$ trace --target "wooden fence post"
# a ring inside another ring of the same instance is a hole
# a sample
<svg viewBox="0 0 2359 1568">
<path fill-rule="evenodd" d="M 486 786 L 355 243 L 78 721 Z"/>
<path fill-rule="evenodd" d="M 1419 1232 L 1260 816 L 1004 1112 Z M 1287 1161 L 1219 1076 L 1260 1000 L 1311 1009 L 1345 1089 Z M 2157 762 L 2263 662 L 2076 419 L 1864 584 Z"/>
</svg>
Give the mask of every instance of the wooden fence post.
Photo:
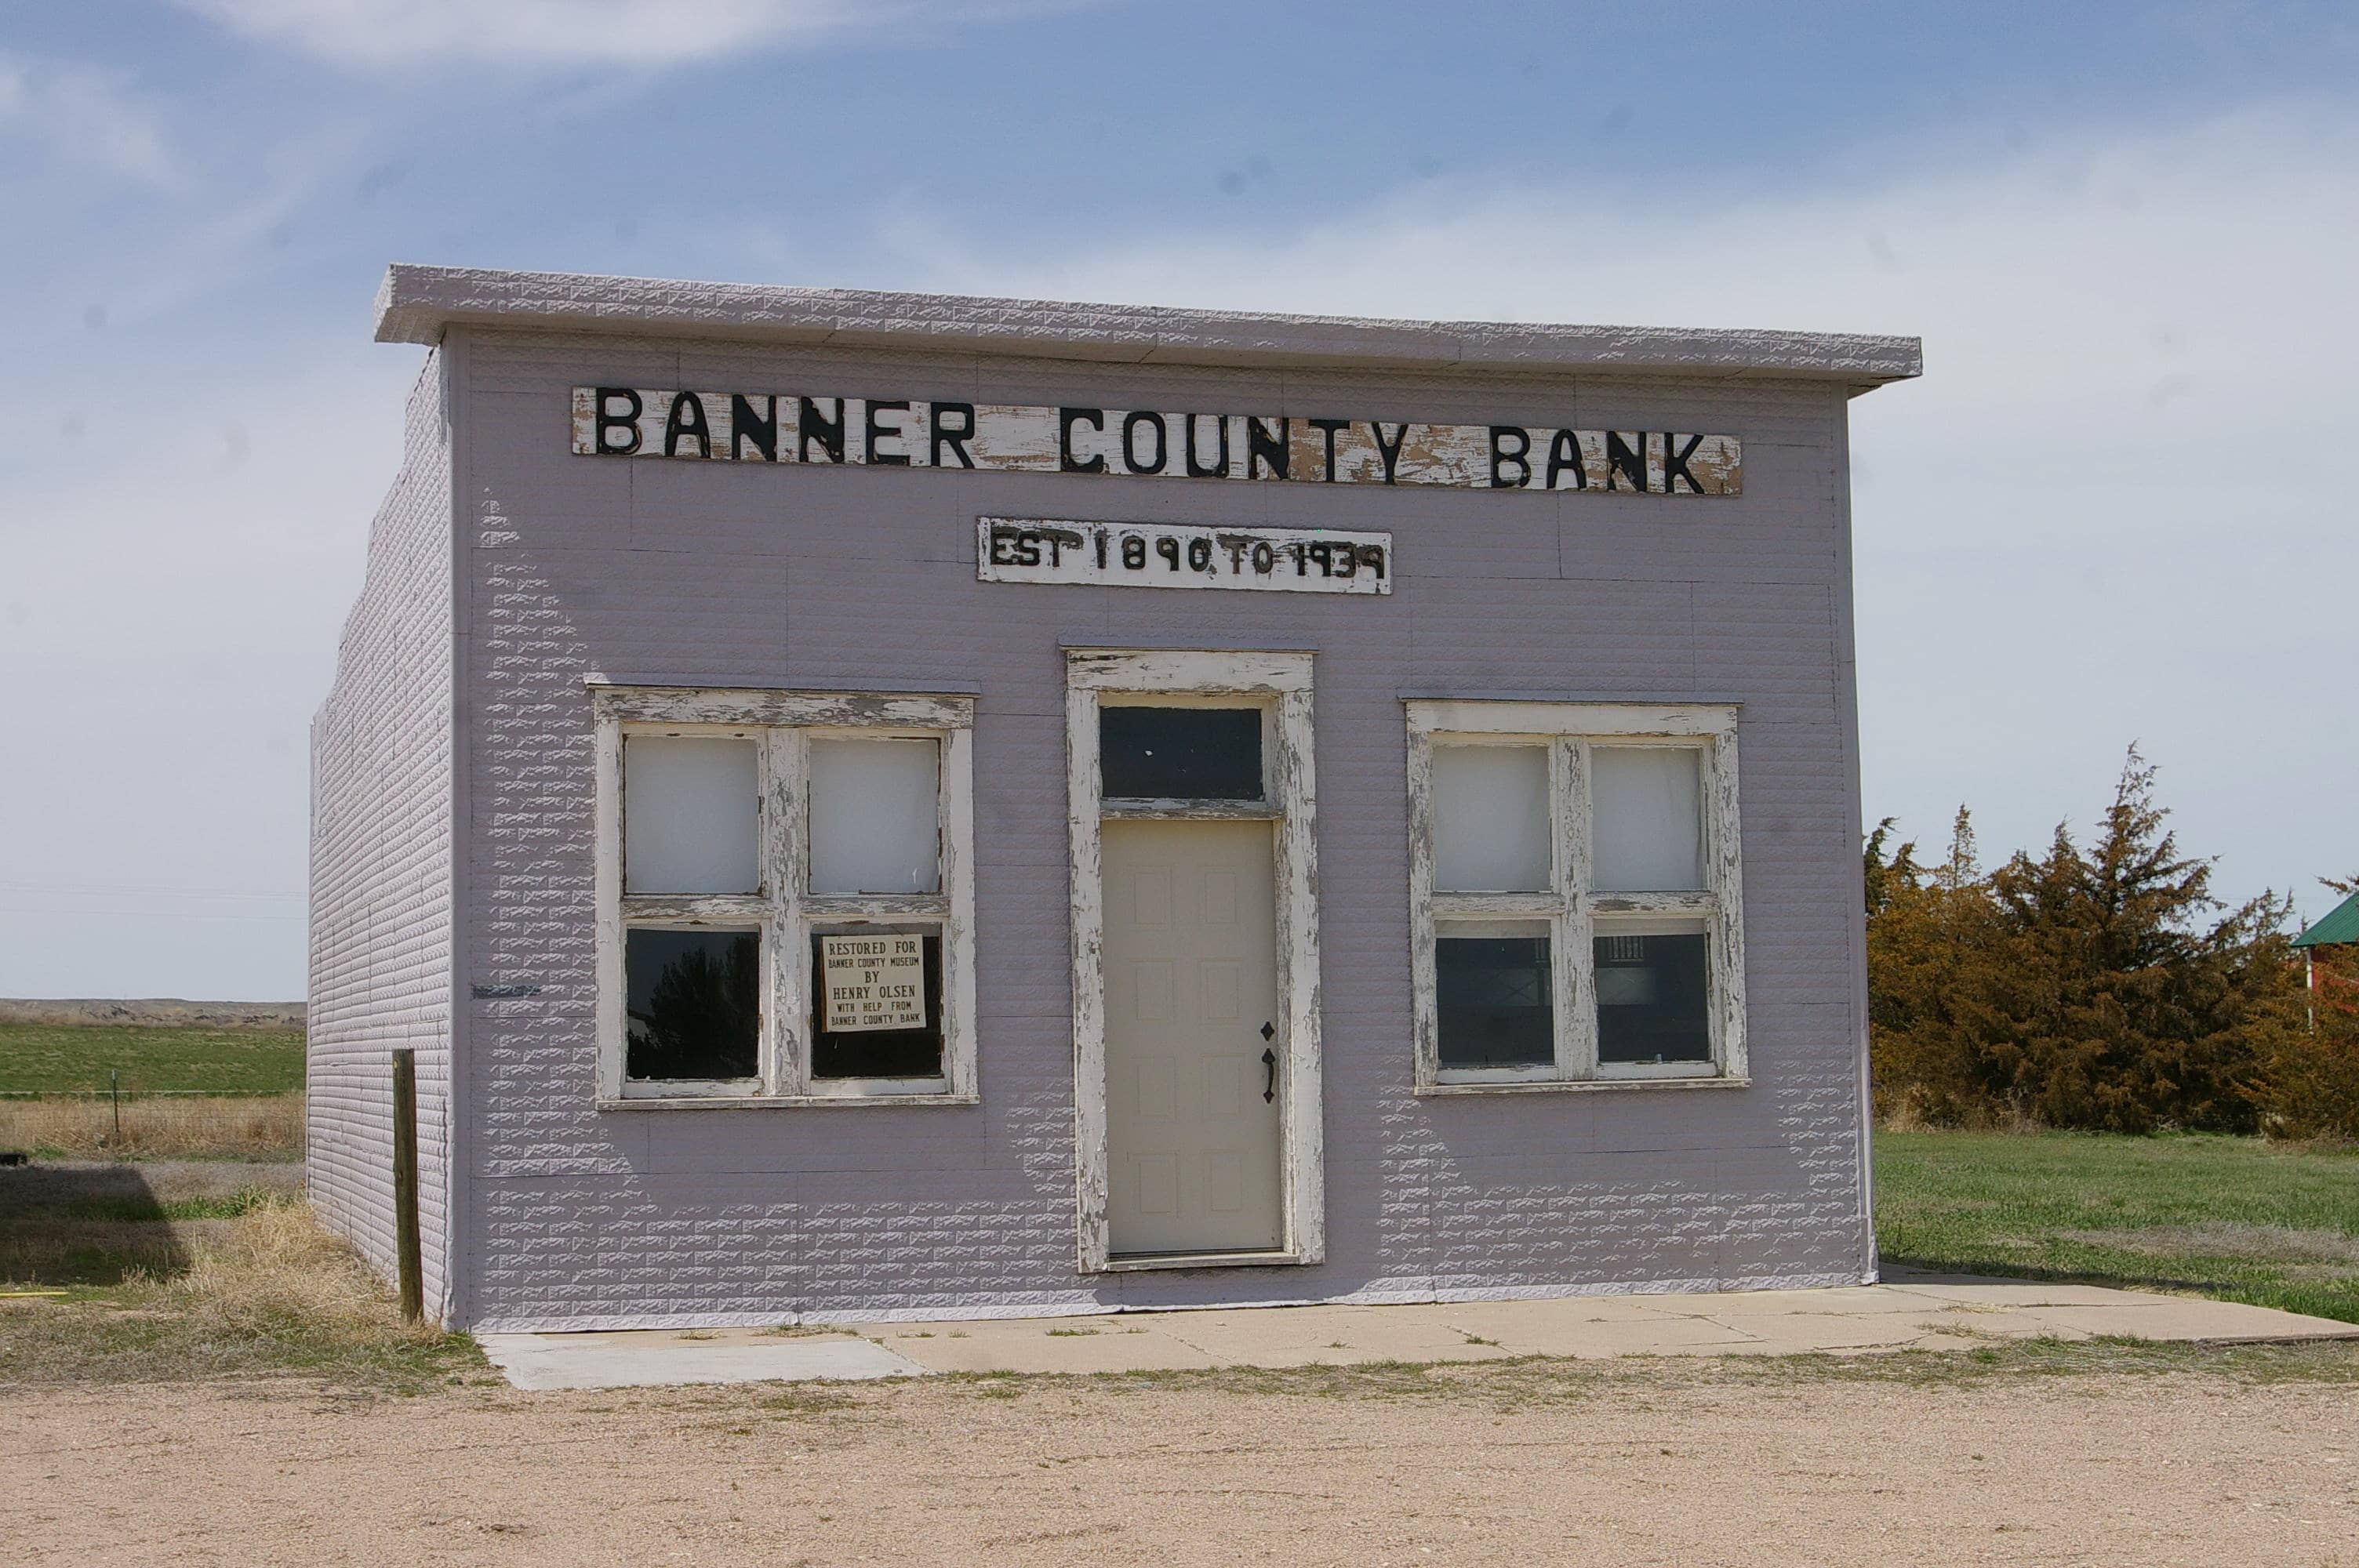
<svg viewBox="0 0 2359 1568">
<path fill-rule="evenodd" d="M 423 1296 L 419 1212 L 417 1129 L 416 1052 L 411 1047 L 393 1050 L 393 1127 L 394 1189 L 397 1226 L 397 1277 L 400 1309 L 406 1321 L 416 1322 L 423 1317 Z"/>
</svg>

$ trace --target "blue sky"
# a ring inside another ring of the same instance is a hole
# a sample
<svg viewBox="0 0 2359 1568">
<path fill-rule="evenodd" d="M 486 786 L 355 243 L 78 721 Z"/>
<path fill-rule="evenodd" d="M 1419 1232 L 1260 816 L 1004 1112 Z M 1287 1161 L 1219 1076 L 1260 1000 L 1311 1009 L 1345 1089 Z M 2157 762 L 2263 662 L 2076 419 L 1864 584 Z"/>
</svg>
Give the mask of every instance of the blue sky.
<svg viewBox="0 0 2359 1568">
<path fill-rule="evenodd" d="M 2359 26 L 2346 5 L 1681 6 L 834 3 L 820 0 L 194 0 L 13 10 L 0 25 L 0 289 L 13 366 L 0 405 L 16 444 L 0 471 L 0 656 L 30 708 L 0 752 L 0 994 L 295 995 L 303 984 L 304 727 L 324 687 L 419 351 L 368 341 L 368 300 L 388 260 L 1333 311 L 1908 331 L 1925 335 L 1929 376 L 1855 406 L 1861 644 L 1867 805 L 1931 838 L 1966 800 L 1995 851 L 2092 818 L 2133 738 L 2156 760 L 2187 847 L 2219 856 L 2223 892 L 2291 887 L 2318 914 L 2317 874 L 2359 871 L 2359 824 L 2328 806 L 2359 773 L 2359 727 L 2329 677 L 2354 654 L 2347 430 L 2359 254 Z"/>
</svg>

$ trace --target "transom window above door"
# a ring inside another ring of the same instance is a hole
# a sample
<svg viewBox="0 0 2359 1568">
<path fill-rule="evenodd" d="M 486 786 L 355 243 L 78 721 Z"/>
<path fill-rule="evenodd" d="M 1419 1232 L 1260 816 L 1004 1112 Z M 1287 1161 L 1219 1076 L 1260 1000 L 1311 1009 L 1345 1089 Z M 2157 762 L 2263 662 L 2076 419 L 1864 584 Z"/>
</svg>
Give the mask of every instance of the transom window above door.
<svg viewBox="0 0 2359 1568">
<path fill-rule="evenodd" d="M 1100 760 L 1103 795 L 1105 798 L 1151 800 L 1197 799 L 1256 801 L 1266 797 L 1263 768 L 1265 712 L 1259 706 L 1106 706 L 1100 708 Z"/>
<path fill-rule="evenodd" d="M 600 1097 L 603 1104 L 824 1104 L 913 1098 L 940 1104 L 974 1096 L 970 698 L 642 687 L 593 687 L 599 766 Z"/>
<path fill-rule="evenodd" d="M 1408 704 L 1413 984 L 1419 1092 L 1578 1087 L 1669 1080 L 1736 1083 L 1745 1078 L 1741 891 L 1734 707 L 1414 700 Z"/>
</svg>

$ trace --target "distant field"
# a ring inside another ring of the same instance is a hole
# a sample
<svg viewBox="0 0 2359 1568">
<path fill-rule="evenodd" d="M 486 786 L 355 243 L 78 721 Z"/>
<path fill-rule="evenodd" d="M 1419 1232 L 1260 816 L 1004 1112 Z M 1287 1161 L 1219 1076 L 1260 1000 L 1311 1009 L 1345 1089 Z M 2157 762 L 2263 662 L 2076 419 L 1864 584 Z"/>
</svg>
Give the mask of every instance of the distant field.
<svg viewBox="0 0 2359 1568">
<path fill-rule="evenodd" d="M 2177 1290 L 2359 1323 L 2359 1151 L 2322 1152 L 2274 1148 L 2256 1140 L 2211 1136 L 2124 1137 L 2104 1135 L 1880 1132 L 1875 1137 L 1877 1232 L 1886 1265 L 2076 1280 Z"/>
<path fill-rule="evenodd" d="M 300 1090 L 304 1080 L 304 1037 L 300 1030 L 0 1022 L 0 1092 L 55 1092 L 107 1088 L 109 1069 L 118 1071 L 125 1089 L 193 1090 L 251 1095 L 277 1095 Z"/>
</svg>

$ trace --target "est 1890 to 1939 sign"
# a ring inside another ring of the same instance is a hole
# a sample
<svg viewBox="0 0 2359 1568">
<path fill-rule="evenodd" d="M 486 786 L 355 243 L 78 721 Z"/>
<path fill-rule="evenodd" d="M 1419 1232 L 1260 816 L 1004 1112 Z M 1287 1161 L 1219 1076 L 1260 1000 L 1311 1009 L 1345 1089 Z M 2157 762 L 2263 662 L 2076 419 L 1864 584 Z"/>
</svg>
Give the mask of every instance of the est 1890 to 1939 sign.
<svg viewBox="0 0 2359 1568">
<path fill-rule="evenodd" d="M 1380 595 L 1392 592 L 1391 535 L 1385 533 L 1017 518 L 984 516 L 977 518 L 977 576 L 984 581 L 1187 589 L 1228 589 Z"/>
</svg>

